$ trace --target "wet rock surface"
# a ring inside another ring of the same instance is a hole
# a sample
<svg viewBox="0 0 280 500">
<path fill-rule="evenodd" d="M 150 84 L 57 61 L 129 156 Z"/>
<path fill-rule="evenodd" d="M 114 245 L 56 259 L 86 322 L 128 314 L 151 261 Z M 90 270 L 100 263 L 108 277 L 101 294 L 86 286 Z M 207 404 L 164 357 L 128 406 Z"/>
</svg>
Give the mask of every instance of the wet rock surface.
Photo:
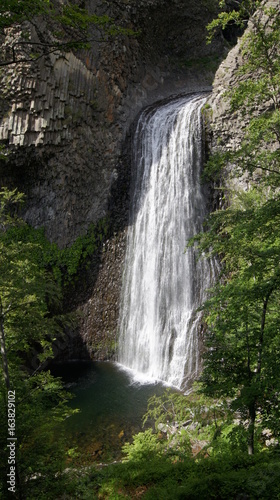
<svg viewBox="0 0 280 500">
<path fill-rule="evenodd" d="M 0 143 L 6 147 L 6 160 L 0 159 L 0 184 L 12 188 L 17 187 L 27 195 L 23 216 L 34 227 L 44 227 L 47 237 L 61 247 L 69 245 L 92 224 L 107 215 L 110 219 L 110 233 L 100 252 L 96 255 L 89 271 L 84 272 L 71 300 L 71 304 L 81 312 L 80 333 L 92 357 L 102 359 L 113 356 L 115 344 L 123 262 L 125 249 L 129 188 L 131 131 L 137 115 L 144 106 L 163 98 L 180 93 L 209 88 L 218 62 L 224 51 L 223 40 L 218 38 L 212 46 L 205 46 L 205 25 L 215 14 L 209 2 L 204 1 L 162 0 L 117 0 L 113 1 L 92 0 L 88 3 L 89 11 L 114 18 L 117 24 L 137 31 L 137 36 L 117 36 L 104 42 L 94 41 L 90 50 L 64 54 L 56 52 L 29 63 L 20 63 L 16 69 L 9 67 L 0 73 Z M 50 37 L 47 26 L 41 24 L 38 29 L 28 24 L 24 26 L 35 43 L 41 36 Z M 20 35 L 18 29 L 7 30 L 2 41 L 2 54 L 9 50 L 9 44 Z M 71 357 L 76 356 L 73 346 Z"/>
</svg>

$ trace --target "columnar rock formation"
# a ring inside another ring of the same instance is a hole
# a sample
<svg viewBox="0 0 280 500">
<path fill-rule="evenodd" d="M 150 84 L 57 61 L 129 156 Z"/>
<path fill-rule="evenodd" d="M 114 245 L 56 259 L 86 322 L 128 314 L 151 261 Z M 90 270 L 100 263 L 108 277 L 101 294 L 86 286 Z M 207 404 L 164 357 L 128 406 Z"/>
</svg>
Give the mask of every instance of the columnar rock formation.
<svg viewBox="0 0 280 500">
<path fill-rule="evenodd" d="M 157 0 L 117 0 L 110 2 L 99 0 L 89 0 L 88 5 L 89 11 L 111 16 L 121 25 L 139 32 L 136 36 L 120 36 L 103 41 L 93 41 L 91 50 L 65 54 L 58 51 L 30 62 L 6 67 L 0 72 L 0 142 L 6 149 L 6 160 L 0 160 L 0 182 L 2 186 L 17 187 L 28 195 L 23 215 L 33 227 L 44 227 L 48 238 L 62 247 L 70 244 L 80 235 L 85 233 L 90 224 L 109 214 L 112 220 L 111 237 L 105 244 L 104 251 L 94 264 L 94 276 L 86 281 L 91 290 L 79 290 L 79 302 L 83 302 L 84 319 L 81 329 L 91 352 L 100 357 L 108 356 L 108 345 L 104 348 L 104 336 L 109 338 L 109 345 L 113 344 L 118 313 L 118 303 L 124 247 L 130 164 L 129 141 L 130 128 L 138 113 L 145 105 L 173 94 L 207 88 L 211 85 L 213 73 L 224 50 L 223 40 L 218 38 L 212 46 L 205 45 L 205 26 L 215 13 L 211 1 Z M 39 30 L 27 23 L 24 28 L 35 42 L 42 36 L 51 36 L 48 27 L 38 20 Z M 7 53 L 13 40 L 21 35 L 16 27 L 7 31 L 2 41 L 2 57 Z"/>
<path fill-rule="evenodd" d="M 94 42 L 91 50 L 76 54 L 55 52 L 32 62 L 2 69 L 1 80 L 0 143 L 5 144 L 12 153 L 0 171 L 2 185 L 14 183 L 26 192 L 28 200 L 25 217 L 35 227 L 44 226 L 48 237 L 62 246 L 67 245 L 87 229 L 90 222 L 95 222 L 107 212 L 109 191 L 116 175 L 115 169 L 121 150 L 121 145 L 130 124 L 144 105 L 169 94 L 211 84 L 211 71 L 202 70 L 198 60 L 216 53 L 217 46 L 209 49 L 205 45 L 205 17 L 213 15 L 204 5 L 208 2 L 192 2 L 186 7 L 183 1 L 172 0 L 167 13 L 165 0 L 153 0 L 142 2 L 120 0 L 115 2 L 89 1 L 89 9 L 100 14 L 108 14 L 116 19 L 117 23 L 141 32 L 138 36 L 112 38 L 105 43 Z M 7 30 L 1 51 L 8 52 L 12 39 L 21 37 L 16 28 Z M 40 25 L 40 32 L 27 24 L 24 30 L 30 33 L 32 41 L 37 42 L 41 33 L 50 37 L 46 26 Z M 179 63 L 185 65 L 184 69 L 179 69 Z"/>
</svg>

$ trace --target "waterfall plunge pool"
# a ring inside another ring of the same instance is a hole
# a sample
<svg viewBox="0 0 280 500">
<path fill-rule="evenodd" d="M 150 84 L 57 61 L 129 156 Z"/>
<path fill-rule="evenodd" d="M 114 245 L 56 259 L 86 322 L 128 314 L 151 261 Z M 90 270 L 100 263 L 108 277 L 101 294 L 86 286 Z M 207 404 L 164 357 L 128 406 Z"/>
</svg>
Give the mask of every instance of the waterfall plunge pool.
<svg viewBox="0 0 280 500">
<path fill-rule="evenodd" d="M 119 344 L 118 361 L 123 365 L 130 368 L 129 372 L 110 362 L 80 363 L 69 363 L 56 368 L 56 374 L 62 376 L 69 390 L 76 396 L 70 404 L 81 409 L 80 413 L 68 419 L 65 424 L 69 439 L 78 447 L 86 461 L 105 461 L 120 458 L 122 444 L 142 429 L 142 416 L 146 412 L 148 399 L 155 394 L 162 394 L 165 388 L 161 383 L 151 384 L 132 382 L 135 372 L 145 377 L 165 380 L 168 384 L 184 389 L 198 373 L 200 364 L 199 341 L 199 315 L 194 317 L 195 312 L 203 301 L 206 289 L 210 287 L 211 277 L 215 274 L 212 262 L 196 258 L 195 250 L 190 248 L 185 252 L 186 242 L 201 230 L 207 211 L 207 190 L 200 184 L 204 153 L 202 108 L 207 98 L 202 94 L 182 96 L 145 109 L 139 118 L 133 146 L 132 192 L 128 235 L 119 323 Z"/>
<path fill-rule="evenodd" d="M 70 448 L 76 447 L 80 457 L 74 461 L 84 465 L 94 462 L 107 462 L 120 459 L 122 445 L 131 439 L 134 434 L 143 431 L 142 418 L 146 411 L 148 399 L 154 395 L 161 395 L 167 387 L 160 383 L 140 383 L 135 381 L 132 374 L 127 370 L 113 362 L 89 362 L 73 361 L 54 365 L 51 370 L 53 375 L 61 377 L 67 390 L 74 396 L 70 403 L 71 408 L 79 408 L 80 412 L 68 418 L 62 425 L 67 437 L 67 443 Z"/>
</svg>

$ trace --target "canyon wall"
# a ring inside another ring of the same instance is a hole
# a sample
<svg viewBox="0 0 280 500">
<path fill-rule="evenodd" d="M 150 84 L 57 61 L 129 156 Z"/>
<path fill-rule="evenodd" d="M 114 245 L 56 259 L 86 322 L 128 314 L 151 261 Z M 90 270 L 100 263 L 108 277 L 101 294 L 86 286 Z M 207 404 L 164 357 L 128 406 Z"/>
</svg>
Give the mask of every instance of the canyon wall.
<svg viewBox="0 0 280 500">
<path fill-rule="evenodd" d="M 79 283 L 70 302 L 73 308 L 79 307 L 82 312 L 80 332 L 92 357 L 105 358 L 111 355 L 114 349 L 125 242 L 129 189 L 131 133 L 138 114 L 144 106 L 171 95 L 210 88 L 218 62 L 224 55 L 224 40 L 218 36 L 212 45 L 205 45 L 205 26 L 216 13 L 212 1 L 156 0 L 89 0 L 86 5 L 90 12 L 114 18 L 117 24 L 134 30 L 138 35 L 112 37 L 103 41 L 93 27 L 91 49 L 73 53 L 52 52 L 36 60 L 2 68 L 0 75 L 0 144 L 4 145 L 5 158 L 0 160 L 0 186 L 17 187 L 27 195 L 23 216 L 34 228 L 44 227 L 48 239 L 63 247 L 71 244 L 80 235 L 85 233 L 89 225 L 108 215 L 111 222 L 110 235 L 93 261 L 89 273 Z M 35 43 L 43 37 L 52 36 L 49 26 L 39 19 L 38 26 L 26 23 L 25 30 Z M 3 58 L 8 53 L 11 42 L 21 36 L 17 27 L 5 31 L 1 48 Z"/>
<path fill-rule="evenodd" d="M 35 227 L 43 226 L 49 239 L 57 243 L 62 247 L 74 241 L 77 236 L 84 233 L 90 223 L 98 220 L 107 213 L 110 190 L 118 174 L 116 168 L 124 140 L 131 124 L 140 110 L 147 104 L 171 94 L 210 86 L 216 61 L 223 49 L 219 40 L 212 46 L 205 46 L 205 24 L 213 14 L 206 1 L 194 2 L 173 1 L 155 0 L 141 2 L 120 0 L 115 2 L 89 1 L 89 10 L 100 15 L 110 15 L 117 23 L 138 32 L 138 36 L 117 36 L 103 42 L 93 42 L 91 50 L 74 53 L 53 52 L 33 62 L 2 68 L 1 79 L 0 143 L 6 145 L 9 154 L 5 163 L 1 163 L 0 177 L 1 185 L 17 185 L 28 195 L 24 218 Z M 26 25 L 26 29 L 35 43 L 43 31 L 49 37 L 47 26 L 41 25 L 39 34 L 35 27 Z M 20 37 L 15 29 L 9 29 L 2 45 L 2 51 L 7 51 L 14 37 Z"/>
<path fill-rule="evenodd" d="M 258 116 L 273 108 L 273 102 L 270 100 L 256 104 L 249 114 L 241 109 L 232 110 L 230 104 L 230 98 L 225 94 L 239 85 L 239 83 L 248 79 L 257 80 L 259 70 L 243 73 L 239 70 L 246 61 L 246 51 L 244 55 L 244 44 L 248 31 L 254 29 L 254 20 L 250 19 L 243 36 L 239 37 L 236 44 L 229 52 L 218 68 L 213 81 L 212 92 L 208 102 L 210 113 L 207 112 L 209 141 L 212 152 L 220 150 L 227 151 L 234 151 L 238 149 L 244 137 L 245 130 L 248 125 L 252 115 Z M 231 165 L 226 165 L 222 173 L 221 184 L 225 187 L 231 189 L 233 186 L 241 189 L 247 189 L 252 179 L 245 175 L 238 178 L 234 178 L 230 175 L 231 169 Z M 261 10 L 257 10 L 254 16 L 262 23 L 265 24 L 268 18 L 266 13 Z M 279 2 L 276 0 L 267 0 L 265 4 L 266 8 L 272 7 L 279 9 Z M 277 57 L 275 53 L 272 57 Z M 272 148 L 273 144 L 268 146 Z M 265 29 L 269 29 L 269 25 Z"/>
</svg>

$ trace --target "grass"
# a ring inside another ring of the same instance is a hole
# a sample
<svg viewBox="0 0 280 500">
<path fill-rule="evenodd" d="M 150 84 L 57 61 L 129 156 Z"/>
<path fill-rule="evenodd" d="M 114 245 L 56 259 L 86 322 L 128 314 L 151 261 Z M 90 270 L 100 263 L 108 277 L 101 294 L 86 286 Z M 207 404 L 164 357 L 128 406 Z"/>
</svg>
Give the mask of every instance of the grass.
<svg viewBox="0 0 280 500">
<path fill-rule="evenodd" d="M 73 481 L 71 485 L 72 494 L 69 490 L 69 498 L 113 500 L 123 499 L 168 500 L 186 499 L 193 500 L 225 499 L 276 500 L 280 499 L 280 453 L 276 451 L 272 452 L 266 451 L 251 457 L 245 454 L 222 454 L 212 457 L 195 459 L 188 457 L 184 460 L 174 462 L 172 458 L 160 457 L 156 454 L 150 453 L 149 458 L 110 465 L 99 468 L 93 468 L 88 474 Z"/>
</svg>

